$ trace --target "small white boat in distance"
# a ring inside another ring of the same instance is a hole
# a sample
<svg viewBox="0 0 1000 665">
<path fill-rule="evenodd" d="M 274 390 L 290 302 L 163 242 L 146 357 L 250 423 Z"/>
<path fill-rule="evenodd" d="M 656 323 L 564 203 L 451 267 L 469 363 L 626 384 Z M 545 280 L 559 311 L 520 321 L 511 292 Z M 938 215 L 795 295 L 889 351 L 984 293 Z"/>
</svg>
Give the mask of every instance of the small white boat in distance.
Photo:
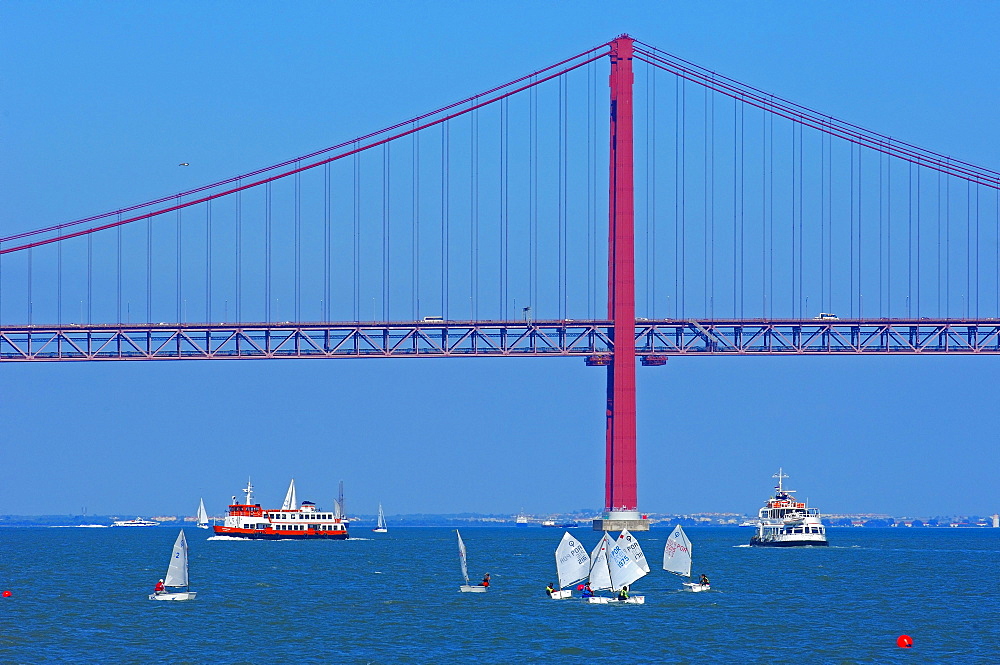
<svg viewBox="0 0 1000 665">
<path fill-rule="evenodd" d="M 680 576 L 690 578 L 692 563 L 692 546 L 681 526 L 677 525 L 667 540 L 664 550 L 663 569 Z M 693 592 L 697 592 L 709 590 L 710 586 L 706 584 L 687 582 L 682 583 Z"/>
<path fill-rule="evenodd" d="M 138 517 L 133 520 L 119 520 L 113 522 L 112 527 L 151 527 L 158 526 L 160 522 L 149 520 L 145 520 L 139 517 Z"/>
<path fill-rule="evenodd" d="M 207 512 L 204 505 L 203 498 L 200 501 L 197 513 L 197 528 L 207 529 L 209 528 Z"/>
<path fill-rule="evenodd" d="M 469 579 L 468 573 L 466 548 L 459 531 L 456 530 L 458 544 L 460 564 L 465 584 L 460 586 L 460 592 L 474 592 L 479 593 L 486 592 L 489 587 L 482 585 L 471 585 Z"/>
<path fill-rule="evenodd" d="M 563 537 L 555 552 L 559 589 L 548 593 L 551 599 L 563 599 L 571 597 L 572 589 L 563 589 L 584 579 L 589 575 L 591 561 L 586 549 L 569 532 L 565 532 Z"/>
<path fill-rule="evenodd" d="M 155 592 L 149 595 L 149 600 L 174 601 L 193 600 L 197 592 L 190 592 L 188 569 L 188 545 L 182 528 L 179 533 L 173 547 L 167 573 L 164 579 L 163 585 L 166 589 L 162 592 Z M 169 592 L 165 590 L 171 588 L 184 588 L 184 591 Z"/>
<path fill-rule="evenodd" d="M 387 533 L 388 530 L 386 524 L 383 509 L 380 502 L 378 510 L 377 527 L 371 531 L 378 533 Z"/>
</svg>

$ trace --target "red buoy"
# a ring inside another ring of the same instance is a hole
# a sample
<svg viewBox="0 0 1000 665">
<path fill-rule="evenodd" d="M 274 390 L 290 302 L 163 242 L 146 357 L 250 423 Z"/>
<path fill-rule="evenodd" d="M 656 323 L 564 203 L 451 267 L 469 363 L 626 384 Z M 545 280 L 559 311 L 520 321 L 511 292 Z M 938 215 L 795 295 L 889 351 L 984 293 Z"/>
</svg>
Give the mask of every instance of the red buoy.
<svg viewBox="0 0 1000 665">
<path fill-rule="evenodd" d="M 6 597 L 10 597 L 12 596 L 12 592 L 9 590 L 5 590 L 2 592 L 2 596 L 6 598 Z"/>
<path fill-rule="evenodd" d="M 583 584 L 579 584 L 577 587 L 578 592 L 579 591 L 581 591 L 584 589 L 584 585 Z"/>
<path fill-rule="evenodd" d="M 913 645 L 913 641 L 911 637 L 907 635 L 900 635 L 896 641 L 898 647 L 903 648 L 911 648 Z"/>
</svg>

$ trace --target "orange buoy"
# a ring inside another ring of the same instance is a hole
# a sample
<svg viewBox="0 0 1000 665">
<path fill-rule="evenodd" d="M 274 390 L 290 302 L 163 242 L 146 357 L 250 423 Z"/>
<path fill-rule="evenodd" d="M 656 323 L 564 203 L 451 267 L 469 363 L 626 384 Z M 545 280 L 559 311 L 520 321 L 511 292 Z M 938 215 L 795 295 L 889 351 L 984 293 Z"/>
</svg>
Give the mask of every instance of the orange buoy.
<svg viewBox="0 0 1000 665">
<path fill-rule="evenodd" d="M 906 635 L 900 635 L 896 641 L 898 647 L 903 648 L 911 648 L 913 645 L 913 640 L 910 636 Z"/>
<path fill-rule="evenodd" d="M 2 596 L 6 598 L 6 597 L 10 597 L 12 596 L 12 592 L 9 590 L 5 590 L 2 592 Z"/>
</svg>

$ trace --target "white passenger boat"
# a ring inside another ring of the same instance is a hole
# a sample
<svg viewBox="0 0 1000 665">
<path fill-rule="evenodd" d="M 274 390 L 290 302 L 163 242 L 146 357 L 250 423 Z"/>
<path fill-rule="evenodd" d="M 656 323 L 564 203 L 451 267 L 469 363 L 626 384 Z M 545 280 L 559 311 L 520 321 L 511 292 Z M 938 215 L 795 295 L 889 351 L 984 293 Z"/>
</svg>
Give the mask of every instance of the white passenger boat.
<svg viewBox="0 0 1000 665">
<path fill-rule="evenodd" d="M 783 479 L 788 478 L 779 467 L 779 473 L 773 476 L 779 480 L 775 490 L 775 495 L 767 500 L 764 507 L 760 509 L 757 532 L 750 540 L 750 546 L 773 547 L 828 546 L 825 528 L 821 521 L 819 509 L 809 508 L 805 503 L 797 501 L 793 495 L 796 490 L 783 489 Z"/>
<path fill-rule="evenodd" d="M 195 599 L 197 592 L 190 592 L 188 547 L 183 528 L 179 533 L 173 547 L 167 573 L 162 583 L 162 590 L 149 595 L 149 600 L 166 601 L 182 601 Z M 181 589 L 185 591 L 169 591 L 169 589 Z"/>
<path fill-rule="evenodd" d="M 281 509 L 263 509 L 259 503 L 253 503 L 253 487 L 250 481 L 243 491 L 247 497 L 244 503 L 237 503 L 234 495 L 223 525 L 215 525 L 213 529 L 216 536 L 263 540 L 346 540 L 348 536 L 348 523 L 339 509 L 332 512 L 323 512 L 310 500 L 298 503 L 293 479 L 290 485 Z"/>
<path fill-rule="evenodd" d="M 159 525 L 159 522 L 149 520 L 145 520 L 139 517 L 132 520 L 122 520 L 114 521 L 111 526 L 116 527 L 154 527 Z"/>
</svg>

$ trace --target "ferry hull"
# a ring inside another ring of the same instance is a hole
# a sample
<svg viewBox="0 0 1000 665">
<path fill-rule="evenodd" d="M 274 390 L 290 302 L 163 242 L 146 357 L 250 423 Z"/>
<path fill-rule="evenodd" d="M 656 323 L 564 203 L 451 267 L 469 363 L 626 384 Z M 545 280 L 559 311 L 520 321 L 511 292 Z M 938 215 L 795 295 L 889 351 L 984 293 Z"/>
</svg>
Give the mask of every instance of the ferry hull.
<svg viewBox="0 0 1000 665">
<path fill-rule="evenodd" d="M 228 528 L 215 525 L 214 530 L 215 535 L 255 540 L 345 540 L 349 538 L 349 534 L 345 532 L 298 533 L 294 532 L 274 532 Z"/>
<path fill-rule="evenodd" d="M 750 541 L 750 546 L 759 547 L 824 547 L 828 546 L 827 540 L 762 540 L 754 536 Z"/>
</svg>

